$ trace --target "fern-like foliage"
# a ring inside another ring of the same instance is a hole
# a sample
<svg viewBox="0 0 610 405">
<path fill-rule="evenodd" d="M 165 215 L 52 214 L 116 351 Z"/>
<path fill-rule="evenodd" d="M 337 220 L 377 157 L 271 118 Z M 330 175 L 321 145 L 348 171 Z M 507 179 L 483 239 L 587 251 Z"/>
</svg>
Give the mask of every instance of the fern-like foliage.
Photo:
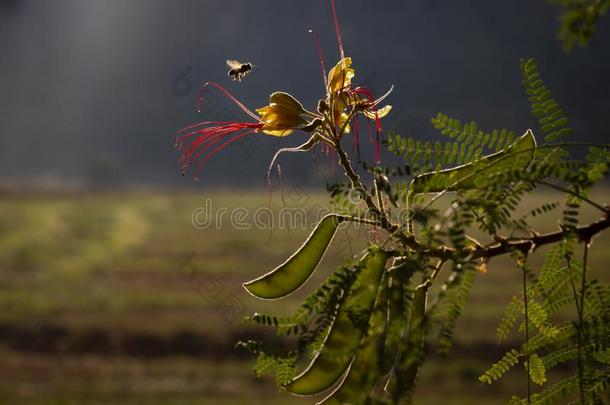
<svg viewBox="0 0 610 405">
<path fill-rule="evenodd" d="M 572 400 L 576 393 L 591 402 L 602 400 L 608 391 L 608 365 L 610 361 L 610 287 L 593 279 L 584 254 L 581 261 L 576 252 L 590 241 L 580 221 L 582 206 L 590 205 L 610 216 L 609 211 L 589 198 L 591 188 L 607 176 L 610 164 L 610 149 L 602 144 L 588 149 L 585 159 L 571 158 L 565 141 L 572 131 L 565 111 L 553 97 L 532 59 L 521 62 L 522 83 L 539 128 L 522 132 L 508 129 L 482 130 L 473 120 L 466 123 L 439 112 L 430 122 L 447 140 L 440 142 L 426 141 L 389 132 L 385 144 L 390 152 L 403 159 L 403 164 L 392 168 L 362 163 L 357 169 L 345 164 L 345 153 L 337 148 L 348 179 L 327 186 L 334 212 L 351 216 L 350 220 L 374 228 L 374 238 L 383 248 L 385 267 L 378 269 L 383 275 L 373 281 L 361 277 L 370 267 L 357 260 L 348 261 L 306 298 L 296 312 L 288 316 L 257 313 L 248 318 L 249 323 L 271 328 L 295 347 L 286 351 L 251 340 L 239 345 L 257 355 L 256 375 L 274 372 L 278 385 L 289 391 L 305 380 L 310 386 L 291 392 L 304 395 L 337 387 L 323 403 L 386 404 L 409 403 L 423 362 L 432 347 L 442 354 L 450 352 L 457 322 L 465 309 L 478 272 L 493 271 L 492 258 L 499 255 L 513 256 L 523 277 L 523 287 L 509 302 L 496 330 L 499 341 L 509 341 L 512 348 L 478 378 L 488 385 L 514 371 L 525 372 L 538 391 L 525 399 L 514 397 L 510 403 L 557 403 L 562 400 Z M 542 186 L 565 192 L 566 202 L 545 201 L 536 207 L 524 209 L 524 200 Z M 317 377 L 330 379 L 316 387 L 307 371 L 295 376 L 296 365 L 308 357 Z M 532 225 L 532 219 L 561 224 L 558 231 L 541 235 Z M 524 260 L 533 252 L 539 252 L 539 244 L 550 247 L 538 269 Z M 578 375 L 558 380 L 554 374 L 559 367 L 578 369 Z M 309 267 L 310 263 L 295 254 L 288 262 L 296 262 L 295 268 Z M 351 336 L 333 335 L 337 324 L 348 330 Z M 513 340 L 523 335 L 521 343 Z"/>
<path fill-rule="evenodd" d="M 479 158 L 485 152 L 502 150 L 512 144 L 516 138 L 516 134 L 506 129 L 495 130 L 488 132 L 484 131 L 473 121 L 464 124 L 458 119 L 450 117 L 439 112 L 431 121 L 432 125 L 442 134 L 453 140 L 448 142 L 436 142 L 419 140 L 412 137 L 402 137 L 394 132 L 390 132 L 385 142 L 389 151 L 405 160 L 411 167 L 411 175 L 432 170 L 436 170 L 453 165 L 463 165 Z"/>
<path fill-rule="evenodd" d="M 542 79 L 537 66 L 533 59 L 529 59 L 521 61 L 521 69 L 523 77 L 523 85 L 528 96 L 530 103 L 533 117 L 537 117 L 541 132 L 545 135 L 545 141 L 550 142 L 560 141 L 574 132 L 568 125 L 568 119 L 566 114 L 557 101 L 552 98 L 551 92 Z"/>
<path fill-rule="evenodd" d="M 514 296 L 511 301 L 509 305 L 505 308 L 504 313 L 498 326 L 496 330 L 496 335 L 500 341 L 507 339 L 511 332 L 517 320 L 522 314 L 524 309 L 523 300 L 518 296 Z"/>
<path fill-rule="evenodd" d="M 515 397 L 510 403 L 557 403 L 560 399 L 569 398 L 577 392 L 591 402 L 602 397 L 607 387 L 604 375 L 600 370 L 606 365 L 608 345 L 607 331 L 603 326 L 603 319 L 608 319 L 608 304 L 606 288 L 594 280 L 585 279 L 591 271 L 587 266 L 574 258 L 574 238 L 568 237 L 548 250 L 540 270 L 524 292 L 528 302 L 526 307 L 523 295 L 516 295 L 506 308 L 497 330 L 498 339 L 503 340 L 510 336 L 520 318 L 527 317 L 529 323 L 537 333 L 519 350 L 513 349 L 481 377 L 482 381 L 490 383 L 504 375 L 515 361 L 516 356 L 528 356 L 525 366 L 532 381 L 540 386 L 546 384 L 548 372 L 561 365 L 578 363 L 579 375 L 561 381 L 524 400 Z M 527 171 L 499 174 L 502 181 L 511 180 L 513 185 L 528 185 L 532 189 L 550 179 L 555 179 L 568 184 L 569 195 L 563 214 L 563 226 L 567 229 L 576 229 L 582 199 L 578 196 L 586 196 L 590 187 L 606 175 L 608 171 L 608 148 L 591 148 L 584 162 L 564 160 L 568 154 L 557 147 L 548 148 L 548 154 L 538 153 Z M 522 63 L 525 87 L 528 93 L 534 114 L 538 119 L 548 142 L 554 142 L 570 134 L 564 112 L 555 101 L 550 98 L 550 92 L 543 83 L 532 60 Z M 576 307 L 584 319 L 579 322 L 554 322 L 552 318 L 567 306 Z M 550 203 L 531 212 L 530 215 L 543 215 L 557 208 L 558 204 Z M 527 215 L 514 222 L 514 229 L 528 230 Z M 492 211 L 486 215 L 492 219 L 486 223 L 494 223 L 493 218 L 504 218 Z M 521 322 L 518 331 L 525 332 L 525 323 Z M 512 217 L 512 212 L 504 212 L 506 217 Z M 495 224 L 507 224 L 502 219 Z"/>
<path fill-rule="evenodd" d="M 587 45 L 590 40 L 594 37 L 597 31 L 597 25 L 598 21 L 607 11 L 610 7 L 610 0 L 549 0 L 550 3 L 561 8 L 560 17 L 560 27 L 558 31 L 558 37 L 562 43 L 564 50 L 569 52 L 576 46 L 581 47 Z"/>
<path fill-rule="evenodd" d="M 463 270 L 456 273 L 454 278 L 443 293 L 444 297 L 442 307 L 437 314 L 441 313 L 440 331 L 438 341 L 438 349 L 439 353 L 444 354 L 448 353 L 452 345 L 454 329 L 457 321 L 461 315 L 467 302 L 476 277 L 476 270 L 473 264 L 469 264 Z"/>
<path fill-rule="evenodd" d="M 513 367 L 518 364 L 519 364 L 521 355 L 516 349 L 512 349 L 503 356 L 502 359 L 495 363 L 483 374 L 478 378 L 481 382 L 489 384 L 499 379 L 504 375 Z"/>
<path fill-rule="evenodd" d="M 546 373 L 561 365 L 580 361 L 586 381 L 584 385 L 580 377 L 573 377 L 555 384 L 532 396 L 531 403 L 556 403 L 562 398 L 568 398 L 582 387 L 591 400 L 604 395 L 607 385 L 603 375 L 598 371 L 607 365 L 610 347 L 610 328 L 607 323 L 609 319 L 610 303 L 608 289 L 594 280 L 585 282 L 585 290 L 590 292 L 581 300 L 575 286 L 581 284 L 583 275 L 591 270 L 572 258 L 572 245 L 570 241 L 566 241 L 551 248 L 546 255 L 537 277 L 528 287 L 526 291 L 528 299 L 528 318 L 531 324 L 538 332 L 520 351 L 513 349 L 480 378 L 486 383 L 502 377 L 512 363 L 507 360 L 515 360 L 515 356 L 529 354 L 527 365 L 531 381 L 542 386 L 547 380 Z M 507 307 L 498 329 L 498 338 L 506 339 L 520 317 L 524 316 L 524 296 L 515 296 Z M 578 306 L 579 302 L 583 302 L 584 320 L 581 324 L 574 322 L 552 322 L 552 316 L 558 313 L 559 309 L 567 305 Z M 511 403 L 527 403 L 516 397 Z M 523 322 L 518 330 L 523 332 Z M 592 385 L 599 389 L 591 389 Z"/>
<path fill-rule="evenodd" d="M 538 355 L 534 354 L 530 356 L 529 361 L 524 365 L 528 368 L 530 377 L 533 382 L 539 385 L 542 385 L 547 382 L 546 371 L 548 367 Z"/>
</svg>

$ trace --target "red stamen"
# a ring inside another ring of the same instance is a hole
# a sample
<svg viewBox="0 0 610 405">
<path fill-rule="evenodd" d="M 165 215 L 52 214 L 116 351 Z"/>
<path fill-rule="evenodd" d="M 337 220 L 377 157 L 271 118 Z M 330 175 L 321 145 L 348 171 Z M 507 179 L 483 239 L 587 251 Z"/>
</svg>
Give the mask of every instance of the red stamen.
<svg viewBox="0 0 610 405">
<path fill-rule="evenodd" d="M 360 130 L 360 123 L 357 115 L 352 118 L 352 123 L 354 142 L 354 146 L 356 150 L 358 160 L 361 161 L 360 146 L 359 134 Z"/>
<path fill-rule="evenodd" d="M 321 67 L 322 75 L 324 83 L 324 87 L 325 91 L 327 91 L 328 85 L 327 76 L 322 49 L 317 35 L 313 30 L 309 30 L 309 33 L 311 33 L 313 39 L 316 46 L 320 63 Z"/>
<path fill-rule="evenodd" d="M 188 149 L 191 150 L 201 145 L 208 140 L 216 136 L 217 134 L 222 135 L 230 133 L 236 131 L 234 124 L 230 123 L 229 125 L 221 126 L 216 126 L 195 131 L 186 134 L 179 137 L 177 137 L 176 146 L 181 149 L 181 145 L 183 144 L 186 139 L 194 135 L 198 135 L 196 139 L 190 144 Z"/>
<path fill-rule="evenodd" d="M 177 148 L 181 145 L 189 138 L 196 135 L 198 137 L 205 137 L 210 136 L 214 133 L 219 131 L 223 131 L 230 127 L 231 123 L 224 123 L 219 126 L 209 127 L 211 128 L 200 129 L 183 134 L 175 137 Z"/>
<path fill-rule="evenodd" d="M 341 60 L 343 60 L 345 56 L 344 53 L 341 34 L 335 5 L 335 1 L 331 0 L 331 5 L 332 9 L 335 28 L 339 49 Z"/>
<path fill-rule="evenodd" d="M 196 170 L 195 177 L 199 175 L 204 163 L 218 152 L 231 143 L 244 136 L 258 131 L 264 124 L 262 123 L 237 123 L 225 123 L 207 128 L 192 131 L 176 138 L 176 147 L 182 152 L 179 158 L 179 165 L 184 175 L 188 167 L 196 161 L 201 160 Z M 205 155 L 204 154 L 212 147 L 233 134 L 237 134 L 236 136 L 226 141 L 218 147 Z M 183 143 L 188 139 L 194 135 L 198 135 L 195 139 L 191 141 L 186 149 L 182 148 Z M 240 133 L 243 129 L 248 131 Z M 203 124 L 197 124 L 196 127 Z"/>
<path fill-rule="evenodd" d="M 189 131 L 198 127 L 206 125 L 222 125 L 229 124 L 232 122 L 214 121 L 206 121 L 188 126 L 177 131 L 180 134 L 186 131 Z"/>
<path fill-rule="evenodd" d="M 190 159 L 189 163 L 195 162 L 197 159 L 201 158 L 202 155 L 213 146 L 221 141 L 225 138 L 227 134 L 223 133 L 224 134 L 216 134 L 210 137 L 206 140 L 208 144 L 202 145 L 205 143 L 201 143 L 201 144 L 196 147 L 203 146 L 194 156 Z"/>
<path fill-rule="evenodd" d="M 379 160 L 379 152 L 380 146 L 381 134 L 383 130 L 381 125 L 381 121 L 378 115 L 376 104 L 375 100 L 371 92 L 367 88 L 360 87 L 353 89 L 354 93 L 364 95 L 368 100 L 371 105 L 369 109 L 373 111 L 375 114 L 376 138 L 375 136 L 375 157 L 377 163 Z M 371 136 L 370 131 L 369 133 L 369 139 Z"/>
<path fill-rule="evenodd" d="M 255 114 L 246 107 L 238 100 L 233 96 L 225 89 L 221 86 L 213 82 L 205 82 L 201 88 L 199 94 L 199 99 L 198 112 L 202 111 L 201 110 L 201 105 L 203 101 L 203 92 L 204 88 L 210 85 L 220 90 L 232 101 L 251 117 L 260 122 L 260 117 Z"/>
<path fill-rule="evenodd" d="M 256 132 L 256 129 L 237 135 L 230 139 L 219 146 L 206 155 L 200 162 L 197 168 L 195 176 L 197 178 L 203 167 L 208 160 L 216 154 L 232 143 L 246 136 Z"/>
<path fill-rule="evenodd" d="M 380 133 L 378 130 L 376 133 L 375 152 L 375 162 L 378 163 L 379 163 L 380 159 Z"/>
<path fill-rule="evenodd" d="M 182 146 L 186 137 L 191 135 L 186 136 L 177 138 L 176 143 L 176 147 L 182 152 L 183 152 L 179 159 L 180 162 L 188 163 L 192 155 L 198 147 L 199 147 L 203 144 L 212 138 L 214 138 L 218 132 L 218 128 L 209 128 L 204 130 L 198 131 L 200 134 L 184 151 Z"/>
<path fill-rule="evenodd" d="M 179 160 L 180 166 L 183 174 L 185 174 L 189 166 L 202 156 L 204 152 L 214 145 L 223 140 L 223 134 L 216 134 L 206 139 L 199 139 L 192 143 Z"/>
</svg>

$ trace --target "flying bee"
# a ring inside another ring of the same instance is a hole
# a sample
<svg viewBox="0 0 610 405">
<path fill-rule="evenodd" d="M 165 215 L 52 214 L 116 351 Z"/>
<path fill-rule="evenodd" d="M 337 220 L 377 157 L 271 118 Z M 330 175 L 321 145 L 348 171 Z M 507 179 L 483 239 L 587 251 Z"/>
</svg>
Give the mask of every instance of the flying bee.
<svg viewBox="0 0 610 405">
<path fill-rule="evenodd" d="M 228 76 L 234 80 L 241 81 L 246 75 L 252 71 L 253 65 L 252 63 L 242 63 L 236 60 L 227 60 L 226 63 L 230 69 L 228 72 Z"/>
</svg>

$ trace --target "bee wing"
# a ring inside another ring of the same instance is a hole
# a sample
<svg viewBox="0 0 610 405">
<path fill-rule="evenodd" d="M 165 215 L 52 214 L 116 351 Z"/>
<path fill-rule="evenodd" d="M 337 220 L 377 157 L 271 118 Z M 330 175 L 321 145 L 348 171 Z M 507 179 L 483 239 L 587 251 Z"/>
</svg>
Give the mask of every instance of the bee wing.
<svg viewBox="0 0 610 405">
<path fill-rule="evenodd" d="M 236 60 L 234 60 L 228 59 L 226 62 L 227 66 L 231 69 L 239 69 L 242 65 L 242 63 Z"/>
</svg>

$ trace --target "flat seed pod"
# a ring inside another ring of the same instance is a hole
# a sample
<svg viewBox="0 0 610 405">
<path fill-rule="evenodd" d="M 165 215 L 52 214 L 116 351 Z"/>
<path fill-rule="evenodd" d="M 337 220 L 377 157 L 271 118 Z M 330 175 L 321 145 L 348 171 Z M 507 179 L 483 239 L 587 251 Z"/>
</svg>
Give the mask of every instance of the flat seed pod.
<svg viewBox="0 0 610 405">
<path fill-rule="evenodd" d="M 387 320 L 387 328 L 385 344 L 385 352 L 383 368 L 384 373 L 389 372 L 394 364 L 399 350 L 400 344 L 404 337 L 406 325 L 406 306 L 405 297 L 407 287 L 413 273 L 410 267 L 411 261 L 391 273 L 388 297 Z"/>
<path fill-rule="evenodd" d="M 526 133 L 505 149 L 499 152 L 481 158 L 465 165 L 439 171 L 425 173 L 415 177 L 411 184 L 411 191 L 414 193 L 452 191 L 484 188 L 493 179 L 492 175 L 506 172 L 511 170 L 526 169 L 534 157 L 536 142 L 535 138 L 531 130 L 527 130 Z"/>
<path fill-rule="evenodd" d="M 389 256 L 387 252 L 378 249 L 367 254 L 362 262 L 362 266 L 354 284 L 341 304 L 329 333 L 322 348 L 310 363 L 306 370 L 296 377 L 285 387 L 288 391 L 298 395 L 313 395 L 321 392 L 329 388 L 343 376 L 355 356 L 374 306 L 386 262 Z M 354 314 L 357 310 L 365 324 L 358 326 L 354 324 Z"/>
<path fill-rule="evenodd" d="M 328 397 L 321 401 L 317 405 L 339 405 L 364 404 L 374 387 L 377 380 L 383 373 L 380 360 L 384 355 L 384 346 L 386 333 L 387 307 L 390 290 L 386 274 L 375 306 L 375 310 L 371 316 L 367 335 L 363 338 L 357 354 L 350 366 L 343 381 Z"/>
<path fill-rule="evenodd" d="M 386 386 L 386 391 L 390 393 L 396 401 L 413 388 L 417 377 L 423 356 L 425 337 L 424 325 L 428 290 L 427 286 L 421 285 L 415 289 L 413 296 L 413 302 L 409 320 L 408 335 L 403 342 L 403 346 L 400 350 L 398 363 L 394 370 L 393 375 Z"/>
<path fill-rule="evenodd" d="M 258 278 L 243 284 L 247 291 L 258 298 L 267 299 L 276 299 L 281 298 L 293 292 L 303 285 L 312 274 L 324 255 L 337 230 L 338 226 L 342 220 L 340 216 L 333 214 L 329 214 L 320 221 L 309 237 L 299 249 L 285 262 L 270 272 Z"/>
</svg>

